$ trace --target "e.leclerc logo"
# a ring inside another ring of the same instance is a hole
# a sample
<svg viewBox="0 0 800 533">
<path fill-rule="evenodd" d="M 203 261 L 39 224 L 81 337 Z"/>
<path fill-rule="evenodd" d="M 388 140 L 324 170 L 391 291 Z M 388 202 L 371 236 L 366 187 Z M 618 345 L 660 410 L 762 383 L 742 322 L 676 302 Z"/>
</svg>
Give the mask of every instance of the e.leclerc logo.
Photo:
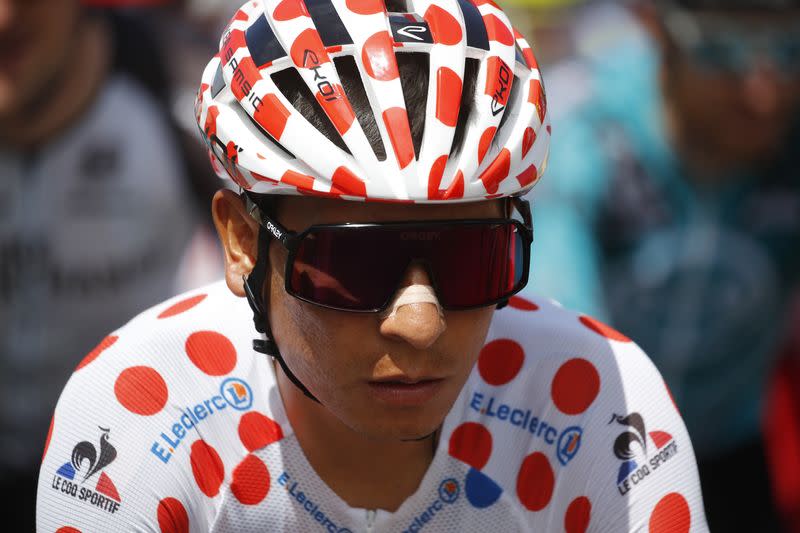
<svg viewBox="0 0 800 533">
<path fill-rule="evenodd" d="M 285 488 L 293 502 L 300 506 L 301 510 L 309 514 L 315 521 L 319 523 L 321 528 L 331 533 L 353 533 L 349 528 L 336 524 L 330 516 L 321 508 L 315 497 L 305 492 L 299 488 L 299 483 L 293 480 L 291 475 L 284 471 L 278 478 L 278 484 Z"/>
<path fill-rule="evenodd" d="M 423 512 L 416 516 L 412 522 L 403 531 L 403 533 L 417 533 L 423 529 L 428 523 L 432 522 L 438 513 L 443 510 L 445 504 L 452 504 L 456 502 L 460 494 L 461 490 L 458 481 L 453 478 L 448 478 L 441 481 L 437 491 L 437 498 L 431 502 Z"/>
<path fill-rule="evenodd" d="M 223 381 L 219 388 L 219 393 L 199 402 L 193 406 L 186 407 L 168 430 L 160 433 L 160 440 L 154 441 L 151 447 L 151 451 L 160 461 L 167 464 L 186 436 L 189 431 L 195 428 L 207 418 L 220 411 L 230 408 L 240 411 L 245 411 L 251 408 L 253 401 L 252 391 L 248 383 L 238 377 L 231 377 Z"/>
<path fill-rule="evenodd" d="M 118 491 L 108 475 L 103 470 L 115 460 L 117 454 L 116 450 L 109 442 L 109 435 L 110 429 L 100 427 L 99 450 L 92 442 L 82 441 L 75 445 L 72 452 L 70 461 L 63 464 L 56 472 L 51 483 L 51 488 L 68 496 L 112 514 L 119 510 L 121 501 Z M 92 484 L 86 484 L 99 472 L 97 481 L 92 480 Z"/>
<path fill-rule="evenodd" d="M 630 428 L 618 436 L 614 442 L 613 449 L 615 456 L 622 461 L 617 475 L 617 485 L 620 495 L 626 494 L 678 453 L 677 443 L 670 433 L 658 430 L 646 432 L 644 419 L 639 413 L 633 412 L 626 416 L 613 414 L 609 424 L 616 422 L 621 425 Z M 652 448 L 648 451 L 647 436 L 657 446 L 654 454 Z M 641 449 L 640 453 L 636 453 L 635 447 Z"/>
<path fill-rule="evenodd" d="M 581 446 L 583 430 L 580 426 L 570 426 L 560 430 L 549 422 L 534 415 L 531 409 L 525 409 L 502 403 L 492 396 L 485 400 L 486 396 L 480 392 L 474 392 L 469 407 L 482 415 L 504 421 L 524 431 L 526 430 L 535 437 L 542 438 L 546 444 L 555 446 L 558 461 L 565 466 L 575 457 Z"/>
</svg>

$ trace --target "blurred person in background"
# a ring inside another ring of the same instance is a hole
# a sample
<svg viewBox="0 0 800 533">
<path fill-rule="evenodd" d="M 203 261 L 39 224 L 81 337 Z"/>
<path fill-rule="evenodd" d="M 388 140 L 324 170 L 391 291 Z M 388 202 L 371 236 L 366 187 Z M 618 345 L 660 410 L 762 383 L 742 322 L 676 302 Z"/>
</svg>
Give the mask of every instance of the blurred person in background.
<svg viewBox="0 0 800 533">
<path fill-rule="evenodd" d="M 760 427 L 766 386 L 785 328 L 787 301 L 800 276 L 800 157 L 797 150 L 800 103 L 800 2 L 785 0 L 676 0 L 652 3 L 634 2 L 629 6 L 651 38 L 623 40 L 585 59 L 585 94 L 554 131 L 549 178 L 535 194 L 536 257 L 531 288 L 559 299 L 564 305 L 604 318 L 640 342 L 662 372 L 686 421 L 697 455 L 709 523 L 711 531 L 778 531 Z"/>
<path fill-rule="evenodd" d="M 216 188 L 205 161 L 200 175 L 193 172 L 185 157 L 188 146 L 162 110 L 168 101 L 159 51 L 140 18 L 95 11 L 74 0 L 0 0 L 0 476 L 4 506 L 15 511 L 16 531 L 33 530 L 35 491 L 41 448 L 58 394 L 75 366 L 108 330 L 118 327 L 127 317 L 184 288 L 175 273 L 192 231 L 199 225 L 198 206 L 185 198 L 195 198 L 206 214 L 212 190 L 204 191 L 205 179 Z"/>
</svg>

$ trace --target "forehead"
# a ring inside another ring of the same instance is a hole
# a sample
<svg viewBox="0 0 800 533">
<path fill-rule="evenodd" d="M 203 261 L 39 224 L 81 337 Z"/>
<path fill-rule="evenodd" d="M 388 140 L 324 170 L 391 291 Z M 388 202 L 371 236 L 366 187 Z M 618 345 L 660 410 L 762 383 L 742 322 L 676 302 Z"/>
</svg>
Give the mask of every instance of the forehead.
<svg viewBox="0 0 800 533">
<path fill-rule="evenodd" d="M 280 199 L 277 211 L 279 221 L 290 229 L 299 230 L 315 224 L 358 222 L 382 222 L 496 218 L 504 216 L 503 208 L 504 200 L 500 199 L 476 202 L 441 204 L 412 204 L 345 201 L 325 198 L 303 197 L 286 197 Z"/>
</svg>

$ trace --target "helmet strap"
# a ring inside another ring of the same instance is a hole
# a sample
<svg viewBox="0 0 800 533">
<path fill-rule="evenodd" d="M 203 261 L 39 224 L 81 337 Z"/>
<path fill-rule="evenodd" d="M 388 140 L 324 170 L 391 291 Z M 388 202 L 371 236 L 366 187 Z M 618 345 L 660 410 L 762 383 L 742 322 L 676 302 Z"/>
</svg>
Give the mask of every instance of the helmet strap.
<svg viewBox="0 0 800 533">
<path fill-rule="evenodd" d="M 311 393 L 288 367 L 274 340 L 263 303 L 262 292 L 266 277 L 269 246 L 271 238 L 270 233 L 259 227 L 257 256 L 255 266 L 248 276 L 243 276 L 243 284 L 248 302 L 253 312 L 253 318 L 255 329 L 264 335 L 264 339 L 253 339 L 253 349 L 257 352 L 267 355 L 277 361 L 283 371 L 292 383 L 306 396 L 315 402 L 320 403 L 318 399 Z"/>
</svg>

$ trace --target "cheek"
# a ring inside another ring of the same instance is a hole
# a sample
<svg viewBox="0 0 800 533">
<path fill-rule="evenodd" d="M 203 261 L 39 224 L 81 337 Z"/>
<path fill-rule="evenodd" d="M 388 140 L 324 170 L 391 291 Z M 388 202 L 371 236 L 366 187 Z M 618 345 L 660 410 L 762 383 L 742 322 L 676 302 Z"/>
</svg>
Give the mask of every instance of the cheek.
<svg viewBox="0 0 800 533">
<path fill-rule="evenodd" d="M 283 276 L 272 276 L 269 303 L 269 317 L 271 326 L 282 355 L 293 372 L 312 390 L 317 390 L 327 384 L 339 381 L 339 377 L 348 371 L 348 362 L 346 358 L 337 358 L 336 354 L 350 352 L 346 343 L 347 339 L 358 339 L 357 331 L 349 335 L 347 324 L 337 318 L 336 314 L 305 303 L 287 294 L 285 290 Z"/>
</svg>

